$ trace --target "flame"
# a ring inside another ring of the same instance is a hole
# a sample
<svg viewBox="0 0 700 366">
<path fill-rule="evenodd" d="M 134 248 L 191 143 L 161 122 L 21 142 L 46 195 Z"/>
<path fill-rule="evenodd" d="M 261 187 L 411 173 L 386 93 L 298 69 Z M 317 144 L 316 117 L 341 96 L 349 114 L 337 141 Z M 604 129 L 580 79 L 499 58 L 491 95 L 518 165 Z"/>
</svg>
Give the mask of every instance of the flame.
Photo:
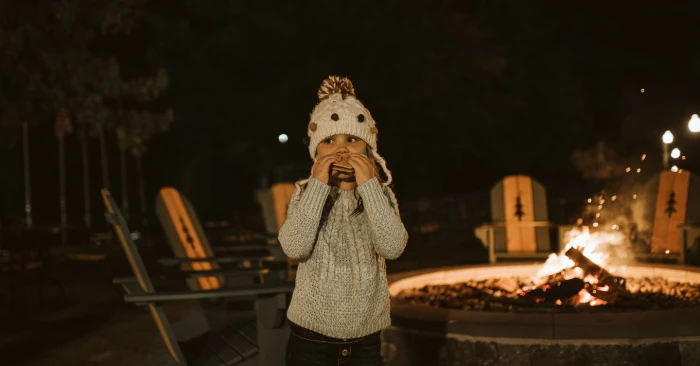
<svg viewBox="0 0 700 366">
<path fill-rule="evenodd" d="M 533 278 L 533 282 L 540 283 L 551 275 L 564 272 L 564 278 L 569 279 L 577 277 L 582 279 L 584 271 L 574 265 L 576 264 L 564 254 L 569 248 L 575 248 L 581 251 L 589 259 L 600 266 L 606 268 L 610 263 L 610 258 L 609 245 L 617 245 L 624 242 L 624 235 L 618 231 L 611 232 L 599 231 L 592 233 L 585 226 L 580 229 L 576 229 L 569 231 L 566 235 L 567 243 L 564 249 L 558 254 L 551 254 L 541 268 L 539 269 L 535 278 Z M 592 306 L 607 304 L 606 302 L 593 296 L 585 289 L 579 291 L 577 304 L 586 303 Z M 596 277 L 590 276 L 585 276 L 584 281 L 590 284 L 594 285 L 598 282 Z M 607 286 L 596 287 L 596 291 L 607 291 L 611 288 Z M 615 270 L 609 269 L 610 273 Z M 523 290 L 528 291 L 524 287 Z"/>
<path fill-rule="evenodd" d="M 592 261 L 604 268 L 609 262 L 610 256 L 606 248 L 606 244 L 611 243 L 619 243 L 624 241 L 624 235 L 619 232 L 605 232 L 601 231 L 590 233 L 589 228 L 584 226 L 582 229 L 575 229 L 570 231 L 566 234 L 568 241 L 564 249 L 558 254 L 551 254 L 537 273 L 537 277 L 544 277 L 561 272 L 566 269 L 573 267 L 575 263 L 564 254 L 568 249 L 573 248 L 581 250 L 584 255 Z"/>
</svg>

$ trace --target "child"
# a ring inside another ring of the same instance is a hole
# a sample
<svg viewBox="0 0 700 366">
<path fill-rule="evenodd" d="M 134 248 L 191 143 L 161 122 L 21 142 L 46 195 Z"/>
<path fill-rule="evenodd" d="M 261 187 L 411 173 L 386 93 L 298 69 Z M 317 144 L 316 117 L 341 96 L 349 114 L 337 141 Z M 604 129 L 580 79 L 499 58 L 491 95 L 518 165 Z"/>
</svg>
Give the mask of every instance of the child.
<svg viewBox="0 0 700 366">
<path fill-rule="evenodd" d="M 285 253 L 291 258 L 300 260 L 297 271 L 295 288 L 287 315 L 290 322 L 291 332 L 287 347 L 287 365 L 382 365 L 380 331 L 390 324 L 388 287 L 384 259 L 397 259 L 404 250 L 408 235 L 400 219 L 396 198 L 389 187 L 392 177 L 383 159 L 377 152 L 377 128 L 369 112 L 355 96 L 353 85 L 349 79 L 331 76 L 322 83 L 318 93 L 320 101 L 313 111 L 308 129 L 310 155 L 314 161 L 311 177 L 297 183 L 288 208 L 287 218 L 279 233 L 279 240 Z M 353 171 L 331 169 L 336 162 L 352 167 Z M 379 167 L 387 179 L 380 177 Z"/>
</svg>

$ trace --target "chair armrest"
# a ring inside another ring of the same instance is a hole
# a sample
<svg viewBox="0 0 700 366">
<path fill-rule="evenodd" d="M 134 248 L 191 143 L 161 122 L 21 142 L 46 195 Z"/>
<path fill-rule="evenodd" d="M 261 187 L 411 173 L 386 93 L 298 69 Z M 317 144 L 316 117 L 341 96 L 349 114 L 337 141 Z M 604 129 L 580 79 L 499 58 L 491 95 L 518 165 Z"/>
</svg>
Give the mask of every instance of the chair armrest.
<svg viewBox="0 0 700 366">
<path fill-rule="evenodd" d="M 279 283 L 256 285 L 244 286 L 211 290 L 170 291 L 147 293 L 142 290 L 131 293 L 124 296 L 124 301 L 133 303 L 144 304 L 159 302 L 221 298 L 245 297 L 260 295 L 268 295 L 293 292 L 294 286 L 294 282 L 290 281 L 279 282 Z"/>
<path fill-rule="evenodd" d="M 194 258 L 164 258 L 158 259 L 158 263 L 162 265 L 169 266 L 179 265 L 184 263 L 205 262 L 228 263 L 238 263 L 246 261 L 270 261 L 275 257 L 268 255 L 264 256 L 252 256 L 230 257 L 216 257 Z"/>
<path fill-rule="evenodd" d="M 266 243 L 251 243 L 253 244 L 245 243 L 240 244 L 214 245 L 212 245 L 212 250 L 217 253 L 235 252 L 256 251 L 268 251 L 271 245 Z"/>
<path fill-rule="evenodd" d="M 136 278 L 137 277 L 117 277 L 112 280 L 112 283 L 118 285 L 122 285 L 127 284 L 134 283 L 138 282 Z"/>
<path fill-rule="evenodd" d="M 243 269 L 221 270 L 190 270 L 192 269 L 185 270 L 181 270 L 180 274 L 184 277 L 191 277 L 196 278 L 201 277 L 216 276 L 239 275 L 253 275 L 268 274 L 270 269 L 264 268 L 241 268 Z"/>
</svg>

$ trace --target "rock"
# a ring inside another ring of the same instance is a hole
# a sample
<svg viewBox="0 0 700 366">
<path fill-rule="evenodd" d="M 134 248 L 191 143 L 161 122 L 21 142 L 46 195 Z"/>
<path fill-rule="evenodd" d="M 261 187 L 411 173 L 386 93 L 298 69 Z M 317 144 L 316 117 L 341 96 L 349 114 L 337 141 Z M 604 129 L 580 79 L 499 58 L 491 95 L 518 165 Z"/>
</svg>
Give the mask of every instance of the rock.
<svg viewBox="0 0 700 366">
<path fill-rule="evenodd" d="M 496 286 L 508 292 L 515 292 L 520 289 L 519 282 L 514 278 L 502 278 L 497 281 Z"/>
</svg>

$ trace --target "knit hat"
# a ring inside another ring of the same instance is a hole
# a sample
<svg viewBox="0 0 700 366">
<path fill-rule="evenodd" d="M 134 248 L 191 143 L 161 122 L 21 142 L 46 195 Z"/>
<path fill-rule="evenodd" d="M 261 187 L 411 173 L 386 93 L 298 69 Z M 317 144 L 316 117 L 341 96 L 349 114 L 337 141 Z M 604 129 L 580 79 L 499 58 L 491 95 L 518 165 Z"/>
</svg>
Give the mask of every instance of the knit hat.
<svg viewBox="0 0 700 366">
<path fill-rule="evenodd" d="M 388 179 L 383 183 L 385 191 L 397 216 L 399 216 L 399 209 L 395 195 L 391 189 L 387 187 L 392 181 L 392 175 L 386 166 L 386 162 L 377 151 L 377 136 L 378 130 L 375 122 L 370 113 L 356 97 L 354 86 L 348 78 L 336 76 L 330 76 L 322 82 L 318 92 L 319 102 L 311 113 L 311 120 L 307 128 L 307 139 L 309 146 L 309 152 L 312 159 L 316 159 L 316 150 L 320 142 L 332 136 L 339 134 L 351 135 L 360 138 L 366 142 L 375 161 L 379 164 Z M 302 188 L 310 178 L 296 182 L 297 191 L 291 200 L 298 200 L 301 195 Z"/>
<path fill-rule="evenodd" d="M 383 185 L 388 186 L 392 181 L 391 172 L 387 169 L 385 160 L 377 153 L 377 131 L 376 124 L 369 111 L 356 97 L 354 86 L 348 78 L 336 76 L 330 76 L 322 82 L 318 92 L 319 102 L 311 113 L 311 120 L 307 129 L 309 145 L 309 152 L 312 159 L 316 158 L 316 150 L 320 142 L 334 135 L 343 134 L 355 136 L 365 141 L 371 150 L 372 156 L 381 167 L 388 180 Z"/>
</svg>

